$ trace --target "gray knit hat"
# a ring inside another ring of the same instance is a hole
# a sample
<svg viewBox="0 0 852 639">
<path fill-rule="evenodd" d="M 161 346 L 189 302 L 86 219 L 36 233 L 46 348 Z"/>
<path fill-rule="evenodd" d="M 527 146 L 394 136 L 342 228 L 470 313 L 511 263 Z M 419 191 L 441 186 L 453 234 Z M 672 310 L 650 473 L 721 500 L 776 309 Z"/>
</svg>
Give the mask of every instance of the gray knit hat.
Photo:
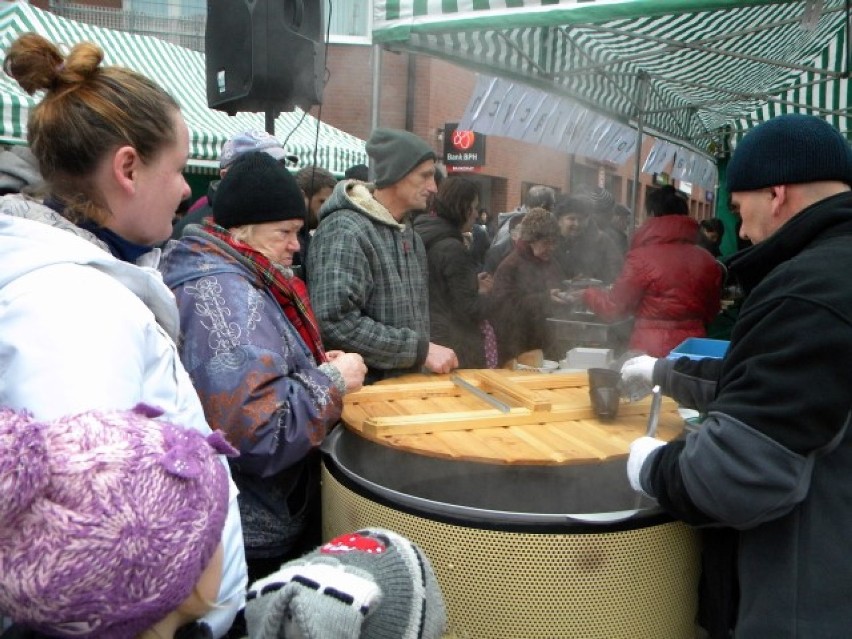
<svg viewBox="0 0 852 639">
<path fill-rule="evenodd" d="M 245 613 L 249 637 L 253 639 L 272 639 L 295 636 L 305 639 L 439 639 L 446 631 L 447 620 L 444 600 L 429 561 L 420 549 L 406 538 L 385 529 L 366 529 L 338 537 L 299 559 L 286 563 L 276 572 L 254 583 L 249 589 Z"/>
<path fill-rule="evenodd" d="M 379 188 L 390 186 L 400 181 L 421 163 L 429 159 L 436 160 L 436 155 L 426 142 L 419 137 L 407 131 L 383 128 L 377 128 L 373 132 L 366 144 L 366 150 L 371 160 L 375 178 L 375 185 Z"/>
<path fill-rule="evenodd" d="M 593 205 L 595 213 L 607 213 L 611 212 L 615 204 L 615 199 L 612 193 L 603 188 L 597 187 L 583 187 L 580 191 L 581 194 L 589 198 Z"/>
<path fill-rule="evenodd" d="M 777 185 L 825 181 L 838 181 L 852 185 L 852 151 L 848 142 L 839 131 L 822 118 L 801 114 L 787 114 L 770 119 L 748 132 L 737 146 L 727 168 L 727 187 L 729 192 L 749 191 Z"/>
</svg>

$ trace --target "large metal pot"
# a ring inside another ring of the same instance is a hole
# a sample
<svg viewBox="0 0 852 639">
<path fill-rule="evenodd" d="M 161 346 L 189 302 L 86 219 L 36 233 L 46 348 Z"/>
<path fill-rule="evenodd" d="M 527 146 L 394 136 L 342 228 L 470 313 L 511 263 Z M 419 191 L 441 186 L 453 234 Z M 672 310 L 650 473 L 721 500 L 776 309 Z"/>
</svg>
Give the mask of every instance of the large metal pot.
<svg viewBox="0 0 852 639">
<path fill-rule="evenodd" d="M 458 639 L 574 639 L 692 639 L 696 614 L 699 544 L 694 530 L 667 517 L 652 500 L 638 499 L 627 483 L 623 457 L 609 463 L 530 466 L 455 461 L 404 452 L 366 439 L 340 427 L 325 441 L 323 465 L 323 527 L 326 538 L 364 527 L 390 528 L 418 543 L 432 562 L 446 600 L 451 629 Z"/>
<path fill-rule="evenodd" d="M 483 524 L 500 527 L 534 529 L 539 526 L 564 528 L 567 532 L 589 524 L 615 524 L 628 521 L 631 528 L 669 521 L 654 501 L 637 495 L 627 482 L 624 458 L 596 464 L 538 465 L 491 464 L 443 459 L 410 453 L 372 442 L 344 428 L 337 428 L 322 445 L 330 468 L 355 489 L 413 512 L 468 524 Z"/>
</svg>

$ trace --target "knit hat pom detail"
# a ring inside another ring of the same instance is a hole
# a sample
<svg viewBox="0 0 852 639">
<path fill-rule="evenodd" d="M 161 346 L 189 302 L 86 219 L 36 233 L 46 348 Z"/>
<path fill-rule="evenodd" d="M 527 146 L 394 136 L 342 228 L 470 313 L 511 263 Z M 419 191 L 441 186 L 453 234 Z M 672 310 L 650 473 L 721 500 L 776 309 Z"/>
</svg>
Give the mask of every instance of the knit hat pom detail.
<svg viewBox="0 0 852 639">
<path fill-rule="evenodd" d="M 188 431 L 164 427 L 164 443 L 167 450 L 160 459 L 160 463 L 166 471 L 175 476 L 185 479 L 197 479 L 202 475 L 207 461 L 207 454 L 202 450 L 198 448 L 197 442 L 187 437 Z M 215 452 L 232 457 L 237 456 L 237 452 L 224 438 L 221 432 L 217 431 L 207 436 L 207 442 Z"/>
<path fill-rule="evenodd" d="M 41 426 L 25 414 L 21 414 L 4 407 L 0 412 L 0 521 L 11 522 L 28 510 L 36 499 L 49 485 L 46 448 Z"/>
</svg>

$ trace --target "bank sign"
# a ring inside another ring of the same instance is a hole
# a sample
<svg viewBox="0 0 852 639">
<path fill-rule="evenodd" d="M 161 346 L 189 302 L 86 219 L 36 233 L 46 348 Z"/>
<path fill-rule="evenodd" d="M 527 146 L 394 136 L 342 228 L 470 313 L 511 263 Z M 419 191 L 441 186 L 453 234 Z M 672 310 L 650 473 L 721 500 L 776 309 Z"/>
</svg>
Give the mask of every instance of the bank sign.
<svg viewBox="0 0 852 639">
<path fill-rule="evenodd" d="M 458 123 L 446 123 L 444 129 L 444 163 L 449 173 L 462 172 L 478 172 L 485 163 L 485 135 L 465 130 L 458 130 Z"/>
</svg>

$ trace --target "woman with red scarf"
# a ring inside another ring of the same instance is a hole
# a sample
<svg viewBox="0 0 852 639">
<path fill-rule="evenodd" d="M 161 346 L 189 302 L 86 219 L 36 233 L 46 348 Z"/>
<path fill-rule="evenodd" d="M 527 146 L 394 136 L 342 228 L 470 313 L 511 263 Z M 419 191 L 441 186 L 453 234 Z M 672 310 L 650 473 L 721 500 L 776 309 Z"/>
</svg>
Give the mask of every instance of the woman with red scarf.
<svg viewBox="0 0 852 639">
<path fill-rule="evenodd" d="M 162 267 L 164 279 L 175 294 L 180 313 L 181 327 L 180 356 L 194 383 L 211 427 L 221 431 L 241 453 L 230 465 L 238 488 L 250 582 L 275 570 L 284 561 L 318 544 L 318 534 L 317 448 L 341 415 L 343 394 L 360 388 L 367 370 L 359 354 L 324 350 L 304 283 L 291 270 L 294 254 L 299 250 L 298 233 L 305 221 L 304 197 L 286 168 L 266 153 L 250 153 L 238 158 L 221 182 L 213 206 L 213 218 L 186 229 L 180 241 L 170 245 Z"/>
</svg>

